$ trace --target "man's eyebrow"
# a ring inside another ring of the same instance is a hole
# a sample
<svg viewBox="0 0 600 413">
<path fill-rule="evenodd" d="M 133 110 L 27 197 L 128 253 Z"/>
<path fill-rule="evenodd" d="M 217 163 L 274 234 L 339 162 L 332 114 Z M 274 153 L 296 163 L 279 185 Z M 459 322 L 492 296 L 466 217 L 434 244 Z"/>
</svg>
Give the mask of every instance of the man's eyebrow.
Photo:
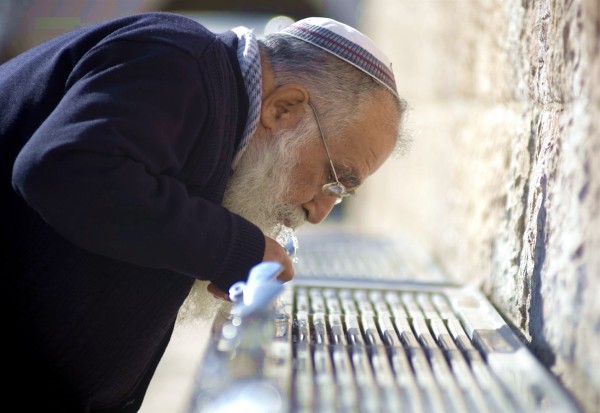
<svg viewBox="0 0 600 413">
<path fill-rule="evenodd" d="M 336 164 L 336 169 L 340 171 L 340 176 L 338 177 L 342 184 L 350 188 L 354 188 L 358 187 L 362 184 L 362 180 L 359 175 L 358 171 L 352 167 L 346 165 L 342 166 L 338 169 L 338 167 Z"/>
</svg>

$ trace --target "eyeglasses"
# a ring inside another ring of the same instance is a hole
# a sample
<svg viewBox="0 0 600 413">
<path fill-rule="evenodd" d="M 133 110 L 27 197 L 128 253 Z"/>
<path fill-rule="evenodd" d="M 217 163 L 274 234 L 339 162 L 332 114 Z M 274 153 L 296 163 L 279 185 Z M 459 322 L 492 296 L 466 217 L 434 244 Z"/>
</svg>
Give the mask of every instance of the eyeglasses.
<svg viewBox="0 0 600 413">
<path fill-rule="evenodd" d="M 343 198 L 349 196 L 351 194 L 344 185 L 340 182 L 330 155 L 322 129 L 319 117 L 315 108 L 311 102 L 308 102 L 308 104 L 312 110 L 316 120 L 317 124 L 325 149 L 331 168 L 335 181 L 335 182 L 326 183 L 321 190 L 324 195 L 336 197 L 335 205 L 341 203 Z"/>
</svg>

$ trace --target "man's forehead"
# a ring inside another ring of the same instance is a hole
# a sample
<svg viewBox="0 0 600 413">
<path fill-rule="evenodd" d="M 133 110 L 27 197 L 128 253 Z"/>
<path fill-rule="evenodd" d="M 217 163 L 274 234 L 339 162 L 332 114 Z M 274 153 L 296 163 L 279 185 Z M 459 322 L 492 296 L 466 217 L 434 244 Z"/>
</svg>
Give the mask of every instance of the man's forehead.
<svg viewBox="0 0 600 413">
<path fill-rule="evenodd" d="M 345 185 L 358 187 L 386 161 L 394 150 L 396 139 L 396 135 L 393 128 L 383 125 L 379 116 L 374 116 L 355 123 L 342 138 L 336 140 L 332 149 L 335 167 L 340 170 L 339 174 L 343 177 Z"/>
</svg>

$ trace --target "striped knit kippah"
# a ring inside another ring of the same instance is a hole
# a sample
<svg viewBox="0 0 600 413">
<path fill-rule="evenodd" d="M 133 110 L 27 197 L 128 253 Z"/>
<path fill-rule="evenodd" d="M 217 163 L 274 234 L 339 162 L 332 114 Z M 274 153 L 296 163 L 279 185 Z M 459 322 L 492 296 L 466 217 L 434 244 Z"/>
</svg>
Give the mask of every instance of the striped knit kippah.
<svg viewBox="0 0 600 413">
<path fill-rule="evenodd" d="M 372 40 L 357 30 L 343 23 L 328 18 L 310 17 L 296 22 L 283 29 L 279 33 L 292 36 L 318 47 L 353 65 L 385 86 L 398 98 L 398 95 L 391 62 Z"/>
</svg>

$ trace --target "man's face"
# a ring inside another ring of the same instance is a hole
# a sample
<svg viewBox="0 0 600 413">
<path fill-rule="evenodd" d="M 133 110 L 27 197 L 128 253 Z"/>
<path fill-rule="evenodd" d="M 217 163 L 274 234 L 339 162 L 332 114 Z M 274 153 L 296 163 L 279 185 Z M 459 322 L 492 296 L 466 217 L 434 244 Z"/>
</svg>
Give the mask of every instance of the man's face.
<svg viewBox="0 0 600 413">
<path fill-rule="evenodd" d="M 273 237 L 279 223 L 295 229 L 306 221 L 315 224 L 320 222 L 329 214 L 337 198 L 322 193 L 322 186 L 335 180 L 313 111 L 307 110 L 305 115 L 293 130 L 286 129 L 272 132 L 268 139 L 252 139 L 230 180 L 226 190 L 223 205 L 259 226 L 266 235 Z M 367 108 L 364 116 L 349 127 L 340 139 L 329 139 L 327 144 L 339 180 L 350 191 L 356 190 L 389 156 L 396 142 L 397 130 L 394 122 L 395 114 L 393 107 L 387 99 L 375 101 Z M 327 120 L 320 119 L 325 137 L 335 135 L 334 125 L 327 125 Z"/>
</svg>

